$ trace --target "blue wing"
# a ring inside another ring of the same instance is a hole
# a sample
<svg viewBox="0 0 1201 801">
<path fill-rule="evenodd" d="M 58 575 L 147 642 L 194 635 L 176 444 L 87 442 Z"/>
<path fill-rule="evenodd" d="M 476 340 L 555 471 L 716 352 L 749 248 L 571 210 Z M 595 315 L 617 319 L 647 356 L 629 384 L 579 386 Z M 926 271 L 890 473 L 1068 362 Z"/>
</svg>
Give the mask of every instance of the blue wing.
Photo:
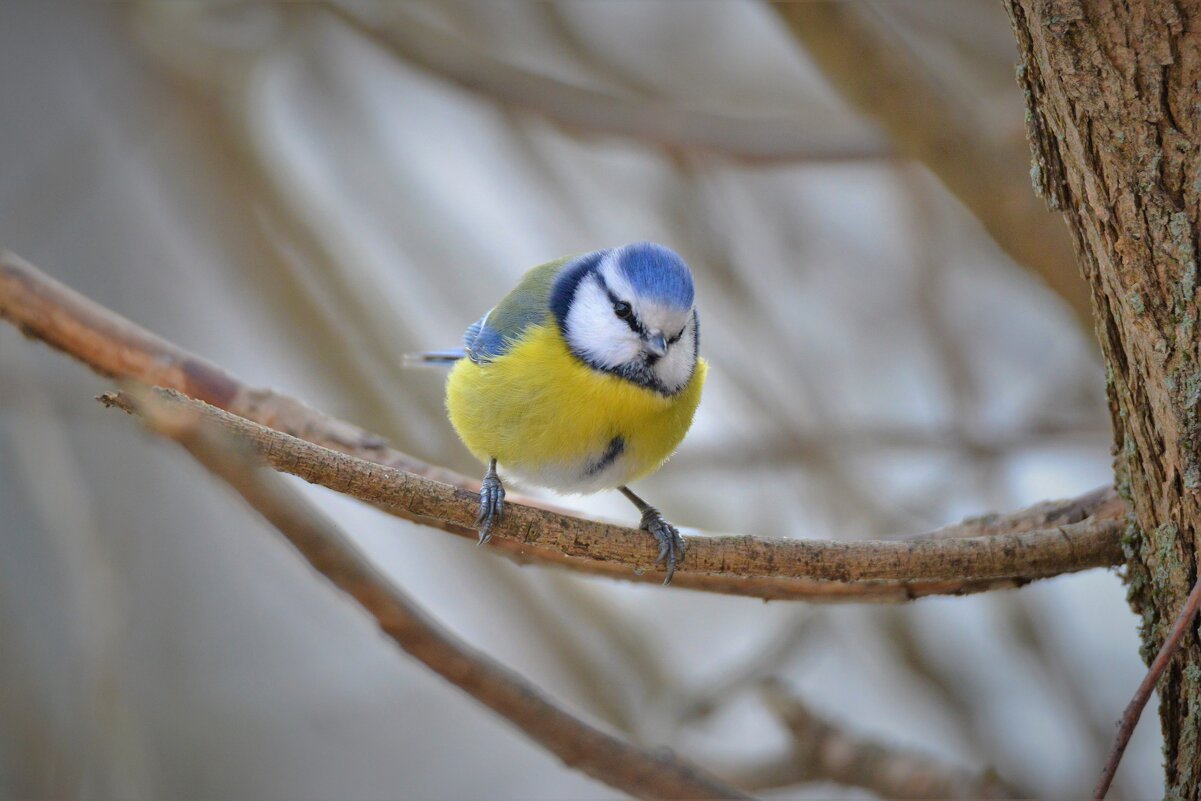
<svg viewBox="0 0 1201 801">
<path fill-rule="evenodd" d="M 470 326 L 468 328 L 464 334 L 463 339 L 464 347 L 468 350 L 472 349 L 480 333 L 491 310 L 488 311 L 477 321 Z"/>
<path fill-rule="evenodd" d="M 492 309 L 467 329 L 463 338 L 467 357 L 478 364 L 485 364 L 507 352 L 529 327 L 547 322 L 552 318 L 549 303 L 549 297 L 556 278 L 565 265 L 572 261 L 572 256 L 538 266 L 527 272 L 517 286 Z"/>
<path fill-rule="evenodd" d="M 471 325 L 464 334 L 464 345 L 467 356 L 474 362 L 483 364 L 504 353 L 507 349 L 507 345 L 501 331 L 488 323 L 488 319 L 494 310 L 489 310 L 476 322 Z"/>
</svg>

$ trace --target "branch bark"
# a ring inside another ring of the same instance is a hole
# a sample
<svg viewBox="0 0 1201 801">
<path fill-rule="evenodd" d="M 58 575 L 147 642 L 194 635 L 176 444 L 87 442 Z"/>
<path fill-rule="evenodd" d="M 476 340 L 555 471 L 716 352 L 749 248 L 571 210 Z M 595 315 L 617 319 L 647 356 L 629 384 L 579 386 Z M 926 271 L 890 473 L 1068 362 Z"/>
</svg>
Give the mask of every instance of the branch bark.
<svg viewBox="0 0 1201 801">
<path fill-rule="evenodd" d="M 472 523 L 478 482 L 391 449 L 383 440 L 347 423 L 326 416 L 285 395 L 249 388 L 220 368 L 144 330 L 42 274 L 10 253 L 0 253 L 0 315 L 26 332 L 79 359 L 103 375 L 169 387 L 215 406 L 206 412 L 258 442 L 278 468 L 378 504 L 405 518 L 474 538 Z M 1110 495 L 1097 493 L 1060 504 L 1041 529 L 1027 512 L 1000 519 L 989 529 L 991 536 L 954 539 L 948 529 L 928 540 L 847 543 L 749 537 L 693 537 L 675 586 L 770 599 L 901 601 L 934 594 L 959 594 L 1020 585 L 1037 578 L 1119 562 L 1122 505 Z M 650 540 L 641 532 L 515 501 L 495 537 L 496 548 L 520 561 L 535 561 L 628 580 L 657 581 Z M 979 524 L 971 521 L 964 532 L 979 533 Z"/>
<path fill-rule="evenodd" d="M 1120 519 L 1089 519 L 1021 533 L 974 537 L 844 542 L 735 535 L 688 537 L 688 552 L 677 572 L 755 579 L 816 579 L 835 582 L 924 580 L 973 581 L 1017 576 L 1035 578 L 1110 564 L 1122 556 L 1117 535 L 1124 526 Z M 473 493 L 317 446 L 167 390 L 161 396 L 174 405 L 188 408 L 248 442 L 273 468 L 374 505 L 401 517 L 475 539 L 474 520 L 478 503 Z M 505 520 L 494 529 L 493 538 L 500 546 L 570 565 L 581 561 L 616 566 L 618 570 L 654 571 L 657 547 L 643 531 L 507 502 Z M 133 406 L 123 394 L 102 395 L 105 404 L 133 412 Z"/>
<path fill-rule="evenodd" d="M 803 2 L 772 5 L 819 68 L 847 101 L 889 133 L 900 153 L 926 165 L 976 217 L 993 238 L 1017 262 L 1033 272 L 1067 303 L 1082 323 L 1091 326 L 1091 309 L 1088 289 L 1077 272 L 1069 238 L 1060 220 L 1045 210 L 1031 194 L 1026 180 L 1028 155 L 1020 143 L 1000 139 L 941 87 L 937 79 L 902 43 L 868 19 L 860 5 L 855 3 Z"/>
<path fill-rule="evenodd" d="M 1201 192 L 1201 1 L 1197 0 L 1006 0 L 1020 54 L 1019 78 L 1028 99 L 1027 121 L 1037 189 L 1067 220 L 1093 301 L 1097 332 L 1108 369 L 1108 398 L 1114 427 L 1116 484 L 1130 503 L 1136 525 L 1127 541 L 1129 601 L 1142 618 L 1142 654 L 1147 661 L 1158 651 L 1196 580 L 1201 513 L 1201 333 L 1198 324 L 1197 250 Z M 1201 799 L 1201 646 L 1194 621 L 1189 621 L 1179 650 L 1160 683 L 1160 720 L 1163 733 L 1167 798 Z"/>
<path fill-rule="evenodd" d="M 232 436 L 196 407 L 175 402 L 160 394 L 143 392 L 132 402 L 151 430 L 180 444 L 203 466 L 235 490 L 298 550 L 307 562 L 375 619 L 383 633 L 415 658 L 511 722 L 537 744 L 561 759 L 565 764 L 634 797 L 649 799 L 735 799 L 749 797 L 669 752 L 644 750 L 599 730 L 557 706 L 534 685 L 445 631 L 420 607 L 382 576 L 333 523 L 324 517 L 279 478 L 260 468 L 244 449 L 244 441 Z"/>
</svg>

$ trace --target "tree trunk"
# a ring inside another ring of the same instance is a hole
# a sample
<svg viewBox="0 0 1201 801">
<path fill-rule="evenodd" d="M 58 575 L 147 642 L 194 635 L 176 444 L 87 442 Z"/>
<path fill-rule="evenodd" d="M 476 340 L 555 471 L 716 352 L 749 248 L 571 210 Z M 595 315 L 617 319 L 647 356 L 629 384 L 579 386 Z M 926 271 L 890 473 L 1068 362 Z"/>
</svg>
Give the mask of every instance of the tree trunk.
<svg viewBox="0 0 1201 801">
<path fill-rule="evenodd" d="M 1197 571 L 1198 535 L 1201 531 L 1201 329 L 1198 325 L 1196 252 L 1201 172 L 1201 0 L 1006 0 L 1020 52 L 1018 79 L 1026 92 L 1035 189 L 1068 220 L 1084 277 L 1091 288 L 1095 325 L 1107 366 L 1107 386 L 1115 438 L 1115 481 L 1133 511 L 1126 547 L 1130 603 L 1140 616 L 1143 658 L 1152 658 L 1189 591 Z M 1194 624 L 1160 686 L 1167 797 L 1201 799 L 1201 644 Z"/>
</svg>

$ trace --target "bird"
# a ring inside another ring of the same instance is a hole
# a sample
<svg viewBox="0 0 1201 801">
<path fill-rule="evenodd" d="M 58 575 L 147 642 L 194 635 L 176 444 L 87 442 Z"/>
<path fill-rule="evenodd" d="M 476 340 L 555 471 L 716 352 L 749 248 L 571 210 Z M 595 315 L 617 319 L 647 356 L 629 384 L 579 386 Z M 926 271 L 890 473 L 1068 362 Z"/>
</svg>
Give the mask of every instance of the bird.
<svg viewBox="0 0 1201 801">
<path fill-rule="evenodd" d="M 419 362 L 452 365 L 446 384 L 446 407 L 450 422 L 467 449 L 487 467 L 481 484 L 479 512 L 475 522 L 481 546 L 489 541 L 494 527 L 503 519 L 505 490 L 501 477 L 567 494 L 588 494 L 616 488 L 641 512 L 640 528 L 654 537 L 659 548 L 656 565 L 663 565 L 668 585 L 686 550 L 678 529 L 627 485 L 656 471 L 673 454 L 692 424 L 706 376 L 707 362 L 699 356 L 699 324 L 692 273 L 685 260 L 665 245 L 641 242 L 556 259 L 529 270 L 503 299 L 466 329 L 461 348 L 417 354 Z"/>
</svg>

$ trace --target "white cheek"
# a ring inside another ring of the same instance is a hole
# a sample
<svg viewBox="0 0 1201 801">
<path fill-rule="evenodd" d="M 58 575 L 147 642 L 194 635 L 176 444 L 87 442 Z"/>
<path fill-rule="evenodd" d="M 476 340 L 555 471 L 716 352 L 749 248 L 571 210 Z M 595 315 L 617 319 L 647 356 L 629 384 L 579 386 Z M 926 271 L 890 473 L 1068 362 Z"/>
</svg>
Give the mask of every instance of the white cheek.
<svg viewBox="0 0 1201 801">
<path fill-rule="evenodd" d="M 690 379 L 695 366 L 696 355 L 695 350 L 694 323 L 689 322 L 684 331 L 679 341 L 670 347 L 667 354 L 655 364 L 654 371 L 660 382 L 671 391 L 679 391 Z"/>
<path fill-rule="evenodd" d="M 572 350 L 584 356 L 587 360 L 604 367 L 615 368 L 636 358 L 641 350 L 640 340 L 624 321 L 615 316 L 612 303 L 595 278 L 590 276 L 579 286 L 566 320 L 566 337 Z"/>
</svg>

